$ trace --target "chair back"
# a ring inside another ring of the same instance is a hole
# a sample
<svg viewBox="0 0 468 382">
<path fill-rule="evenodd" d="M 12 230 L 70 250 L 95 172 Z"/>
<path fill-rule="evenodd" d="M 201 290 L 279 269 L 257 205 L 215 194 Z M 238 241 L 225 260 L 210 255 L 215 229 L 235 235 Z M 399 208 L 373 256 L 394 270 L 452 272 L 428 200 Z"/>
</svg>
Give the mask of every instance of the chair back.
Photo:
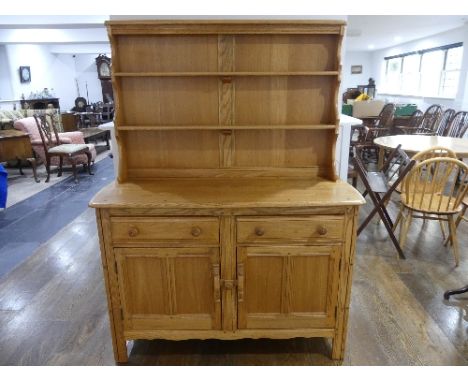
<svg viewBox="0 0 468 382">
<path fill-rule="evenodd" d="M 393 103 L 389 103 L 384 106 L 379 115 L 379 119 L 378 119 L 376 127 L 387 128 L 391 127 L 392 124 L 395 111 L 395 106 Z"/>
<path fill-rule="evenodd" d="M 419 126 L 422 120 L 423 114 L 423 112 L 422 111 L 418 109 L 419 110 L 415 110 L 411 115 L 406 125 L 408 127 L 415 127 Z"/>
<path fill-rule="evenodd" d="M 34 118 L 36 122 L 43 145 L 46 152 L 51 148 L 60 144 L 58 133 L 53 118 L 47 118 L 47 114 L 34 114 Z"/>
<path fill-rule="evenodd" d="M 465 134 L 468 128 L 468 112 L 466 111 L 460 111 L 454 115 L 447 130 L 446 135 L 446 136 L 462 138 Z"/>
<path fill-rule="evenodd" d="M 429 107 L 424 114 L 416 132 L 417 133 L 431 133 L 435 134 L 435 130 L 438 121 L 442 113 L 442 106 L 434 104 Z"/>
<path fill-rule="evenodd" d="M 448 128 L 452 119 L 455 114 L 455 110 L 453 109 L 446 109 L 443 113 L 438 123 L 435 131 L 437 136 L 445 136 L 448 131 Z"/>
<path fill-rule="evenodd" d="M 409 208 L 431 214 L 452 214 L 458 212 L 460 205 L 468 190 L 468 166 L 463 162 L 453 158 L 441 157 L 424 160 L 419 163 L 411 170 L 403 181 L 402 190 L 402 202 Z"/>
<path fill-rule="evenodd" d="M 446 157 L 453 158 L 457 159 L 456 153 L 453 151 L 447 148 L 440 146 L 435 146 L 420 152 L 415 155 L 411 158 L 417 162 L 421 162 L 425 160 L 434 158 L 439 157 Z"/>
</svg>

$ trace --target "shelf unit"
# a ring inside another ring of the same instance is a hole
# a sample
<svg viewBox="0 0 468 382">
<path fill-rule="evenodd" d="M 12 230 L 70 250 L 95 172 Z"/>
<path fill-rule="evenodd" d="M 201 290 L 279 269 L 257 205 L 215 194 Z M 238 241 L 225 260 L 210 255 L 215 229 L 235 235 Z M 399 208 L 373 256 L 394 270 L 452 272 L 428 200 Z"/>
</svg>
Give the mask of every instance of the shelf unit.
<svg viewBox="0 0 468 382">
<path fill-rule="evenodd" d="M 287 23 L 230 23 L 229 34 L 221 33 L 227 25 L 214 22 L 201 25 L 182 23 L 159 23 L 157 30 L 149 33 L 146 23 L 135 23 L 131 29 L 126 24 L 113 23 L 110 35 L 113 49 L 113 83 L 116 94 L 117 111 L 115 124 L 122 160 L 118 175 L 119 181 L 124 182 L 139 174 L 157 174 L 160 165 L 168 172 L 165 161 L 147 161 L 147 154 L 150 150 L 167 154 L 182 149 L 195 155 L 184 155 L 186 160 L 172 161 L 172 175 L 186 176 L 186 168 L 206 169 L 210 175 L 223 176 L 230 168 L 235 174 L 242 168 L 249 172 L 248 160 L 252 169 L 271 166 L 272 174 L 278 173 L 278 168 L 319 168 L 319 173 L 331 180 L 337 179 L 332 163 L 338 120 L 337 98 L 340 81 L 340 52 L 344 25 L 330 23 L 314 24 L 299 21 Z M 269 158 L 257 158 L 250 153 L 251 142 L 259 143 L 266 152 L 275 153 Z M 205 154 L 206 161 L 197 160 L 196 151 L 200 141 L 211 150 Z M 304 159 L 288 162 L 286 150 L 305 153 Z M 328 151 L 318 147 L 323 139 L 331 144 Z M 143 155 L 133 154 L 127 159 L 128 146 L 133 153 L 137 146 Z M 304 149 L 305 144 L 316 154 L 313 161 Z"/>
<path fill-rule="evenodd" d="M 345 23 L 333 21 L 178 21 L 114 21 L 107 23 L 112 49 L 112 76 L 116 107 L 115 131 L 120 155 L 118 181 L 101 190 L 90 203 L 96 209 L 115 358 L 118 363 L 128 361 L 126 341 L 133 339 L 209 339 L 327 337 L 333 340 L 332 358 L 341 361 L 344 355 L 358 207 L 364 202 L 361 195 L 349 185 L 336 179 L 333 154 L 339 125 L 337 103 L 340 80 L 340 52 Z"/>
</svg>

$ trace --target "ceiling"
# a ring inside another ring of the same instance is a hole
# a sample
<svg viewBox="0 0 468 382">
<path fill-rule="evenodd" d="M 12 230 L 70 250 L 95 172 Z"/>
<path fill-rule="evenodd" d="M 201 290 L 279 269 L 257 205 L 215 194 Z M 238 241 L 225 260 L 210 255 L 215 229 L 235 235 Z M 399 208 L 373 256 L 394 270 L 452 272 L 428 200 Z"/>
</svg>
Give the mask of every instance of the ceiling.
<svg viewBox="0 0 468 382">
<path fill-rule="evenodd" d="M 468 23 L 468 16 L 377 16 L 368 15 L 364 16 L 348 16 L 348 23 L 346 35 L 346 51 L 370 51 L 383 49 L 443 32 L 460 27 Z"/>
<path fill-rule="evenodd" d="M 390 47 L 460 27 L 468 23 L 468 16 L 382 16 L 374 16 L 370 15 L 360 16 L 347 16 L 346 51 L 371 51 Z M 123 16 L 93 15 L 62 15 L 46 16 L 42 15 L 30 16 L 0 16 L 0 43 L 28 43 L 75 44 L 108 43 L 107 36 L 104 26 L 104 21 Z M 302 16 L 299 18 L 316 18 L 325 16 Z M 329 18 L 346 18 L 346 16 L 329 16 Z"/>
</svg>

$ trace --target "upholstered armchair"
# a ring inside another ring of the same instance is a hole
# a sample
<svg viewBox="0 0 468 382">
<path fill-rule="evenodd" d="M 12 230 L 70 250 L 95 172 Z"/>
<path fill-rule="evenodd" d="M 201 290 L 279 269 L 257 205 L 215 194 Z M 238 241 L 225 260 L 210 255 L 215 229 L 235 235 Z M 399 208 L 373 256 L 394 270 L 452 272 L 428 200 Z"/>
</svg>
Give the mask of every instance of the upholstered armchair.
<svg viewBox="0 0 468 382">
<path fill-rule="evenodd" d="M 19 119 L 14 122 L 14 128 L 22 131 L 28 133 L 31 141 L 32 147 L 37 156 L 45 163 L 46 162 L 46 158 L 43 145 L 37 125 L 34 117 L 26 117 L 28 118 Z M 61 144 L 73 143 L 74 144 L 84 144 L 84 138 L 82 133 L 78 131 L 74 132 L 64 132 L 58 134 L 59 138 Z M 76 157 L 76 164 L 82 164 L 87 165 L 88 161 L 87 157 L 84 153 Z M 96 150 L 93 144 L 88 144 L 92 158 L 92 162 L 94 162 L 96 155 Z M 59 166 L 59 158 L 54 156 L 51 160 L 51 165 L 55 166 Z M 64 166 L 70 166 L 71 162 L 64 157 Z"/>
</svg>

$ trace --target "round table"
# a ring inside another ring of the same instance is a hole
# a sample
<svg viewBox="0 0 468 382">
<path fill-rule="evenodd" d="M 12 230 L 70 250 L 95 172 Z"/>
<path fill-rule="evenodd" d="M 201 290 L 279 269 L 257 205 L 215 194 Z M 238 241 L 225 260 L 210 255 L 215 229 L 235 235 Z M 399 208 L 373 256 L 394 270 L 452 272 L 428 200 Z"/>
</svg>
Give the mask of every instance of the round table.
<svg viewBox="0 0 468 382">
<path fill-rule="evenodd" d="M 441 146 L 454 151 L 459 158 L 468 158 L 468 139 L 437 136 L 413 135 L 394 135 L 392 136 L 385 136 L 374 139 L 375 144 L 380 147 L 379 154 L 379 160 L 378 165 L 380 169 L 383 163 L 384 154 L 385 150 L 393 150 L 401 143 L 401 149 L 410 154 L 414 154 L 435 146 Z"/>
</svg>

